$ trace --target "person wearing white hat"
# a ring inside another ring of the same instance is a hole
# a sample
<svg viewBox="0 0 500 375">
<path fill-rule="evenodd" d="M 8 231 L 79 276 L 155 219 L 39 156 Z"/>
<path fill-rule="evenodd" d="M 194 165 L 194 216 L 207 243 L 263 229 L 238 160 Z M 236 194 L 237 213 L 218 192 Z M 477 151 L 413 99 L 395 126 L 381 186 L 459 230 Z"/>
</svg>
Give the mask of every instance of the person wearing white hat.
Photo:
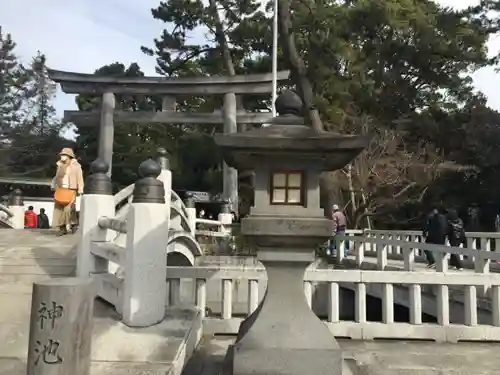
<svg viewBox="0 0 500 375">
<path fill-rule="evenodd" d="M 78 223 L 75 203 L 78 195 L 82 195 L 84 185 L 82 168 L 80 164 L 76 159 L 72 148 L 63 148 L 59 154 L 60 159 L 57 163 L 57 171 L 51 186 L 54 192 L 53 228 L 60 228 L 60 235 L 66 235 L 70 230 L 75 233 Z"/>
<path fill-rule="evenodd" d="M 334 204 L 332 207 L 333 232 L 333 236 L 339 235 L 340 236 L 345 236 L 345 233 L 347 221 L 344 213 L 340 210 L 338 205 Z M 335 250 L 335 239 L 330 240 L 330 255 L 334 256 L 333 255 Z M 348 252 L 348 247 L 344 244 L 342 249 L 344 252 L 344 257 L 346 257 Z"/>
</svg>

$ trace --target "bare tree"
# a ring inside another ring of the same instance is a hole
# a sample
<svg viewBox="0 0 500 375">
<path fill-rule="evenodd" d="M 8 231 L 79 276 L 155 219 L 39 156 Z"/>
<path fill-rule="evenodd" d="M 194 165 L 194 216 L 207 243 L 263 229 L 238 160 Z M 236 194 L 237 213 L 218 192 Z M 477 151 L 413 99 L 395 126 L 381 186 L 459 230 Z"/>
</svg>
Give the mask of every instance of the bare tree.
<svg viewBox="0 0 500 375">
<path fill-rule="evenodd" d="M 351 177 L 356 202 L 352 202 L 353 209 L 351 213 L 352 222 L 357 227 L 361 224 L 362 220 L 371 216 L 387 214 L 391 210 L 408 202 L 418 203 L 422 202 L 430 183 L 437 178 L 441 170 L 442 159 L 437 151 L 428 143 L 422 142 L 409 148 L 400 134 L 393 130 L 383 129 L 378 129 L 371 141 L 369 147 L 357 158 L 353 161 Z M 350 172 L 343 170 L 344 174 L 348 177 Z"/>
</svg>

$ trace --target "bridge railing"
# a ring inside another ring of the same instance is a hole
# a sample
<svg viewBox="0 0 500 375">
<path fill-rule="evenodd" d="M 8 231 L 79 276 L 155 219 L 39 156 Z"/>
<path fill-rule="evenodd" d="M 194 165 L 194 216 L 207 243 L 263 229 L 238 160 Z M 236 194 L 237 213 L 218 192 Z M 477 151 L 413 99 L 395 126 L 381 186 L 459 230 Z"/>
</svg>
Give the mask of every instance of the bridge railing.
<svg viewBox="0 0 500 375">
<path fill-rule="evenodd" d="M 466 232 L 466 247 L 472 249 L 478 249 L 490 251 L 496 248 L 497 242 L 500 250 L 500 233 L 496 232 Z M 363 231 L 363 235 L 369 237 L 411 242 L 426 242 L 422 232 L 423 231 L 377 230 L 371 230 L 365 229 Z M 350 231 L 347 233 L 355 233 L 358 231 Z"/>
<path fill-rule="evenodd" d="M 232 217 L 230 214 L 222 213 L 219 216 L 218 220 L 195 218 L 196 232 L 196 236 L 219 237 L 227 237 L 231 235 L 231 231 Z"/>
<path fill-rule="evenodd" d="M 459 257 L 464 258 L 473 263 L 474 270 L 478 273 L 488 273 L 490 268 L 491 262 L 500 262 L 500 253 L 484 250 L 430 244 L 423 242 L 412 242 L 373 237 L 351 236 L 335 236 L 333 240 L 337 242 L 336 247 L 338 249 L 342 248 L 349 243 L 355 257 L 356 265 L 360 267 L 363 263 L 365 256 L 377 256 L 377 269 L 384 270 L 387 266 L 387 261 L 389 258 L 403 260 L 404 264 L 404 270 L 411 271 L 415 270 L 416 257 L 423 257 L 425 251 L 430 251 L 434 255 L 436 262 L 436 272 L 446 272 L 448 269 L 448 262 L 450 254 L 457 254 Z M 335 258 L 339 264 L 344 257 L 343 251 L 335 251 Z"/>
<path fill-rule="evenodd" d="M 0 223 L 4 223 L 6 226 L 11 227 L 11 225 L 12 225 L 10 221 L 14 214 L 8 207 L 2 204 L 0 204 Z"/>
<path fill-rule="evenodd" d="M 24 205 L 22 193 L 20 189 L 16 189 L 9 194 L 8 205 L 0 204 L 0 227 L 4 226 L 4 227 L 16 229 L 24 229 Z"/>
<path fill-rule="evenodd" d="M 158 176 L 163 172 L 155 161 L 148 160 L 139 167 L 139 178 L 135 185 L 131 198 L 121 197 L 120 200 L 129 199 L 131 205 L 125 216 L 116 214 L 116 198 L 112 195 L 110 178 L 105 175 L 109 167 L 99 160 L 92 164 L 92 173 L 86 182 L 81 204 L 80 237 L 77 255 L 77 276 L 82 277 L 92 276 L 95 282 L 97 295 L 112 304 L 121 315 L 124 324 L 137 327 L 154 325 L 163 320 L 165 313 L 166 299 L 166 255 L 169 242 L 169 219 L 170 205 L 165 202 L 165 190 L 171 191 Z M 121 244 L 116 241 L 117 233 L 126 234 L 125 243 Z M 113 272 L 110 265 L 114 265 L 122 270 L 121 274 Z"/>
<path fill-rule="evenodd" d="M 500 275 L 492 274 L 410 272 L 320 269 L 311 267 L 305 272 L 304 283 L 304 297 L 311 307 L 320 302 L 327 305 L 326 316 L 321 317 L 335 336 L 356 339 L 373 339 L 377 338 L 394 339 L 423 339 L 453 342 L 464 340 L 473 341 L 500 341 Z M 168 267 L 169 296 L 167 301 L 172 305 L 178 305 L 187 294 L 192 293 L 192 299 L 205 315 L 205 329 L 207 333 L 233 334 L 237 332 L 241 321 L 255 310 L 263 296 L 261 285 L 266 283 L 266 273 L 263 267 L 249 265 L 238 267 Z M 376 286 L 382 288 L 382 318 L 380 322 L 367 321 L 369 307 L 367 300 L 367 290 Z M 429 296 L 422 290 L 426 285 L 435 290 L 437 323 L 424 322 L 422 316 L 422 299 Z M 409 322 L 396 321 L 394 308 L 395 292 L 401 293 L 401 287 L 406 287 L 409 301 Z M 354 290 L 354 320 L 340 319 L 347 300 L 340 297 L 340 288 L 350 284 Z M 464 296 L 464 303 L 458 307 L 463 309 L 460 320 L 452 321 L 449 310 L 458 306 L 449 299 L 449 287 L 462 289 Z M 491 303 L 491 314 L 484 316 L 484 311 L 478 310 L 476 289 L 490 285 Z M 246 310 L 244 315 L 233 313 L 234 299 L 247 291 Z M 207 307 L 207 295 L 219 297 L 220 315 L 212 314 Z M 212 293 L 210 289 L 219 283 L 220 294 Z M 325 293 L 317 293 L 326 288 L 326 300 L 324 300 Z M 188 285 L 180 280 L 189 280 Z"/>
</svg>

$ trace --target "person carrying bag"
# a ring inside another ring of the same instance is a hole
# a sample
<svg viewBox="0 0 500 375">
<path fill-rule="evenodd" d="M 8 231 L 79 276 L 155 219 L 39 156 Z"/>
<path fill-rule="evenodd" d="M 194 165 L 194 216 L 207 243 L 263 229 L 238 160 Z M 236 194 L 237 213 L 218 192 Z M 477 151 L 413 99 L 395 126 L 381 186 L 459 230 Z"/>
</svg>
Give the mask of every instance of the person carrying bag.
<svg viewBox="0 0 500 375">
<path fill-rule="evenodd" d="M 54 192 L 54 201 L 53 228 L 60 228 L 60 235 L 65 235 L 70 231 L 74 233 L 76 231 L 78 223 L 75 204 L 77 196 L 82 195 L 84 186 L 83 177 L 83 172 L 81 166 L 76 159 L 72 148 L 63 148 L 59 154 L 60 159 L 57 163 L 57 171 L 51 186 Z"/>
</svg>

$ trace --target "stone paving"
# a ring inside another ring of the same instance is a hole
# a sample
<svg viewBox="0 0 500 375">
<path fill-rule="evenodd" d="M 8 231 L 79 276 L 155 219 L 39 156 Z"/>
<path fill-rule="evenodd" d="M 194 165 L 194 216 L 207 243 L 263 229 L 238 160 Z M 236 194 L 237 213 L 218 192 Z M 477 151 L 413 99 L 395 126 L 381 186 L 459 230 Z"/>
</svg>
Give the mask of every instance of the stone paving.
<svg viewBox="0 0 500 375">
<path fill-rule="evenodd" d="M 56 232 L 49 230 L 20 230 L 0 229 L 0 292 L 16 289 L 20 292 L 31 293 L 31 285 L 33 281 L 46 279 L 54 277 L 64 277 L 72 275 L 75 269 L 75 260 L 76 252 L 75 247 L 76 235 L 57 237 Z"/>
<path fill-rule="evenodd" d="M 56 237 L 53 231 L 0 230 L 0 316 L 0 375 L 24 375 L 28 335 L 28 327 L 32 282 L 47 278 L 73 276 L 75 265 L 75 236 Z M 349 363 L 355 358 L 360 368 L 348 371 L 355 375 L 485 375 L 500 374 L 500 344 L 482 343 L 439 344 L 433 342 L 383 341 L 362 342 L 347 340 L 338 340 Z M 162 340 L 155 342 L 163 351 L 150 350 L 148 354 L 155 358 L 146 365 L 132 355 L 146 345 L 139 339 L 129 340 L 130 331 L 119 326 L 114 315 L 104 303 L 96 302 L 96 323 L 93 355 L 96 360 L 92 363 L 92 375 L 105 374 L 164 374 L 177 373 L 184 359 L 178 353 L 183 345 L 179 335 L 187 333 L 189 327 L 193 327 L 193 319 L 182 313 L 172 320 L 176 324 L 164 328 L 164 332 L 169 332 L 178 339 Z M 234 342 L 234 337 L 207 337 L 203 338 L 201 344 L 182 374 L 187 375 L 218 375 L 228 345 Z M 125 353 L 113 349 L 108 342 L 128 342 L 135 342 Z M 402 269 L 403 261 L 388 259 L 388 268 Z M 377 258 L 365 257 L 364 267 L 371 268 Z M 425 263 L 416 263 L 416 271 L 437 272 L 425 268 Z M 354 258 L 350 255 L 348 262 L 354 262 Z M 492 265 L 492 272 L 496 271 L 497 265 Z"/>
<path fill-rule="evenodd" d="M 442 344 L 431 342 L 393 341 L 366 341 L 338 340 L 346 362 L 356 362 L 359 366 L 351 366 L 344 372 L 356 375 L 491 375 L 500 373 L 500 359 L 498 355 L 500 344 L 480 344 L 476 343 Z M 235 336 L 218 336 L 214 337 L 204 337 L 196 353 L 188 363 L 182 375 L 219 375 L 226 350 L 235 340 Z"/>
<path fill-rule="evenodd" d="M 58 238 L 53 231 L 9 230 L 0 230 L 0 375 L 25 375 L 28 344 L 32 286 L 34 281 L 57 277 L 73 276 L 75 267 L 75 253 L 74 244 L 76 237 L 71 235 Z M 123 325 L 113 308 L 100 300 L 96 300 L 94 326 L 92 342 L 92 358 L 91 375 L 179 375 L 186 360 L 194 349 L 194 344 L 201 333 L 202 320 L 199 312 L 188 308 L 173 308 L 168 310 L 168 317 L 164 322 L 149 328 L 136 330 Z"/>
</svg>

